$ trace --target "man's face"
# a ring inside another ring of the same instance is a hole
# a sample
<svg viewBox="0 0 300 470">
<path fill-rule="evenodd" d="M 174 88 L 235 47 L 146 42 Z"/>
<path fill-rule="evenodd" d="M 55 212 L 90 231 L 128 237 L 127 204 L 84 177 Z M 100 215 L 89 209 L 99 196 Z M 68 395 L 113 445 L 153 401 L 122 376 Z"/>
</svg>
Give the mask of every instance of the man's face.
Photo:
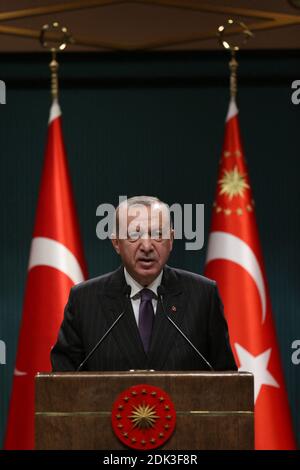
<svg viewBox="0 0 300 470">
<path fill-rule="evenodd" d="M 120 207 L 118 218 L 119 222 L 119 227 L 118 234 L 112 237 L 112 242 L 116 251 L 121 257 L 124 265 L 131 276 L 138 282 L 144 286 L 151 284 L 161 271 L 166 263 L 173 246 L 173 230 L 170 229 L 170 222 L 169 213 L 166 207 L 162 204 L 158 203 L 154 203 L 151 207 L 138 205 L 128 207 L 125 205 Z"/>
</svg>

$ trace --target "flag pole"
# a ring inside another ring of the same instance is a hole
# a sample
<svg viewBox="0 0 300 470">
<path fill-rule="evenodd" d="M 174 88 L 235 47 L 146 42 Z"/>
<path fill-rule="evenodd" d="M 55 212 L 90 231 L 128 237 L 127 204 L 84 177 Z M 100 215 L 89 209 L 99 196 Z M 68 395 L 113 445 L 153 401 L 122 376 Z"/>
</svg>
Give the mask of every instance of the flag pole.
<svg viewBox="0 0 300 470">
<path fill-rule="evenodd" d="M 253 195 L 244 154 L 239 124 L 238 110 L 235 101 L 237 90 L 237 67 L 236 54 L 240 47 L 236 44 L 229 43 L 225 35 L 234 22 L 228 19 L 227 26 L 218 27 L 218 35 L 223 47 L 231 52 L 230 69 L 230 91 L 231 97 L 226 118 L 224 139 L 218 172 L 216 192 L 206 259 L 205 276 L 216 281 L 220 291 L 225 314 L 228 325 L 231 345 L 239 371 L 247 371 L 254 375 L 254 425 L 255 449 L 260 450 L 275 450 L 292 449 L 296 447 L 280 355 L 273 318 L 272 309 L 254 209 Z M 244 40 L 250 38 L 253 34 L 245 27 Z"/>
<path fill-rule="evenodd" d="M 65 50 L 68 44 L 72 43 L 72 37 L 65 26 L 61 27 L 57 21 L 54 21 L 51 25 L 47 24 L 43 25 L 40 33 L 39 40 L 42 47 L 48 50 L 51 54 L 52 58 L 49 66 L 51 73 L 51 94 L 53 102 L 58 100 L 59 89 L 58 82 L 58 71 L 59 65 L 56 58 L 57 56 L 57 52 Z M 47 39 L 47 33 L 51 31 L 51 29 L 55 31 L 59 30 L 62 35 L 58 43 L 51 40 Z"/>
<path fill-rule="evenodd" d="M 237 90 L 237 73 L 238 63 L 236 59 L 236 52 L 233 50 L 231 50 L 231 59 L 229 63 L 230 75 L 230 96 L 232 100 L 236 100 Z"/>
<path fill-rule="evenodd" d="M 59 92 L 58 83 L 58 71 L 59 65 L 56 59 L 56 51 L 52 51 L 52 59 L 49 65 L 49 66 L 51 73 L 51 91 L 52 99 L 53 101 L 58 99 L 58 90 Z"/>
<path fill-rule="evenodd" d="M 58 44 L 48 45 L 48 34 L 49 26 L 45 25 L 41 32 L 41 44 L 51 51 L 51 90 L 53 102 L 51 104 L 45 153 L 29 259 L 27 276 L 13 382 L 4 445 L 4 449 L 21 450 L 34 449 L 35 443 L 35 376 L 40 371 L 52 371 L 50 353 L 57 339 L 58 332 L 63 319 L 63 313 L 71 288 L 86 278 L 86 269 L 79 228 L 63 136 L 60 109 L 57 102 L 58 88 L 56 52 L 65 48 L 67 42 L 66 29 L 62 29 L 62 39 Z M 59 28 L 58 24 L 53 28 Z"/>
<path fill-rule="evenodd" d="M 236 57 L 237 52 L 240 50 L 241 46 L 239 43 L 230 43 L 228 40 L 229 29 L 237 23 L 241 28 L 241 33 L 242 37 L 240 43 L 244 45 L 248 42 L 248 40 L 254 36 L 254 35 L 250 30 L 243 22 L 239 22 L 235 23 L 233 19 L 228 19 L 226 25 L 219 25 L 217 33 L 221 46 L 230 51 L 231 57 L 229 62 L 230 76 L 230 94 L 231 100 L 235 101 L 237 93 L 237 75 L 238 63 Z"/>
</svg>

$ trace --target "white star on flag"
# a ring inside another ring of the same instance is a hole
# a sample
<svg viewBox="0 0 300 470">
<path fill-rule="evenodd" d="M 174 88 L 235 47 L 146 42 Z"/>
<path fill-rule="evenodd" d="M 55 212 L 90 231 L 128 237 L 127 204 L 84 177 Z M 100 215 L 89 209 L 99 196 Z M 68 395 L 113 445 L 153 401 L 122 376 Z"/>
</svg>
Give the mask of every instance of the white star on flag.
<svg viewBox="0 0 300 470">
<path fill-rule="evenodd" d="M 272 349 L 270 348 L 262 353 L 256 356 L 253 355 L 248 351 L 237 343 L 235 343 L 236 350 L 239 360 L 240 364 L 239 371 L 246 371 L 251 372 L 254 376 L 254 399 L 255 403 L 259 393 L 262 385 L 267 385 L 280 388 L 280 386 L 268 370 L 267 368 L 269 361 Z"/>
</svg>

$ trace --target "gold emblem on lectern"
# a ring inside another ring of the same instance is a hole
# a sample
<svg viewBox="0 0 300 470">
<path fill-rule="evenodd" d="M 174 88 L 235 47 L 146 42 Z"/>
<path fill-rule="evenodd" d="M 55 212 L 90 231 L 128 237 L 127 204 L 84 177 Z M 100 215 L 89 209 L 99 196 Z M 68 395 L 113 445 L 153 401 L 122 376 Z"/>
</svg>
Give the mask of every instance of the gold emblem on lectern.
<svg viewBox="0 0 300 470">
<path fill-rule="evenodd" d="M 171 436 L 175 428 L 176 416 L 174 405 L 166 392 L 160 388 L 149 385 L 141 384 L 129 388 L 121 393 L 113 405 L 112 414 L 112 427 L 117 437 L 126 445 L 132 448 L 142 450 L 150 450 L 163 445 Z"/>
</svg>

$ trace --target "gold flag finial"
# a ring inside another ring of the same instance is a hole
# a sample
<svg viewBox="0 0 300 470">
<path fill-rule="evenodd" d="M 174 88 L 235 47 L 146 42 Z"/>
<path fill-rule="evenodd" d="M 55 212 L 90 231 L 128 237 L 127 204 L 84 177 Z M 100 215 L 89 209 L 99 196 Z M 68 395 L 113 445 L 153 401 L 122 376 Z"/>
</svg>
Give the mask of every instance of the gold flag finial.
<svg viewBox="0 0 300 470">
<path fill-rule="evenodd" d="M 72 42 L 72 37 L 68 32 L 66 27 L 60 27 L 59 23 L 56 21 L 51 24 L 44 24 L 41 30 L 39 39 L 42 46 L 50 51 L 52 56 L 51 63 L 50 61 L 49 66 L 51 73 L 51 94 L 53 100 L 58 98 L 58 71 L 59 65 L 56 59 L 57 52 L 65 49 L 70 42 Z"/>
<path fill-rule="evenodd" d="M 235 44 L 228 42 L 227 35 L 238 34 L 242 35 L 242 39 L 241 43 L 244 44 L 252 37 L 254 36 L 247 26 L 242 22 L 235 23 L 233 19 L 228 19 L 227 24 L 219 26 L 217 34 L 219 39 L 219 41 L 224 48 L 230 51 L 231 55 L 231 58 L 229 62 L 230 76 L 230 95 L 232 99 L 235 99 L 237 94 L 237 73 L 238 63 L 236 59 L 236 52 L 240 49 L 240 45 L 236 43 Z"/>
</svg>

